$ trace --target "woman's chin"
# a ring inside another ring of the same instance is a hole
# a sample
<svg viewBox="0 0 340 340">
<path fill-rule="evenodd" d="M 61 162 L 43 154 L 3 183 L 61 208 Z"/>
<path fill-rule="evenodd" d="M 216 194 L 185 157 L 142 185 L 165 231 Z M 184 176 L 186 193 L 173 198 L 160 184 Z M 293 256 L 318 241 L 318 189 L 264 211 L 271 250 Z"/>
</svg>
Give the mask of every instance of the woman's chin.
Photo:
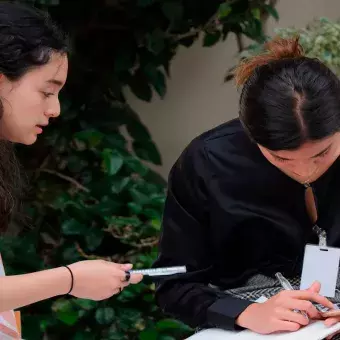
<svg viewBox="0 0 340 340">
<path fill-rule="evenodd" d="M 16 139 L 11 140 L 11 142 L 26 145 L 28 146 L 34 144 L 37 140 L 37 135 L 35 134 L 31 134 L 30 136 L 26 136 L 26 138 Z"/>
</svg>

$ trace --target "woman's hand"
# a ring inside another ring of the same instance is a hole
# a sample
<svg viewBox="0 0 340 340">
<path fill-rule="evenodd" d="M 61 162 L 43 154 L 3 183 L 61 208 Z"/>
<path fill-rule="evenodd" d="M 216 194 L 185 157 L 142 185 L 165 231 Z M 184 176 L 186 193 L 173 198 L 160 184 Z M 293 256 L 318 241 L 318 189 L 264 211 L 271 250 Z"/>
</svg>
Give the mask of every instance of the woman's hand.
<svg viewBox="0 0 340 340">
<path fill-rule="evenodd" d="M 239 326 L 249 329 L 260 334 L 268 334 L 283 331 L 296 331 L 309 323 L 309 320 L 300 313 L 294 312 L 295 309 L 305 311 L 310 319 L 320 319 L 320 314 L 312 303 L 313 302 L 321 304 L 331 309 L 334 308 L 333 304 L 326 298 L 318 294 L 320 287 L 316 282 L 307 290 L 299 291 L 295 290 L 291 291 L 286 290 L 279 293 L 263 303 L 254 303 L 244 310 L 237 319 L 236 322 Z"/>
<path fill-rule="evenodd" d="M 68 266 L 73 273 L 74 281 L 73 290 L 69 293 L 76 297 L 94 300 L 101 300 L 106 299 L 115 294 L 117 294 L 129 284 L 135 284 L 141 281 L 143 277 L 141 274 L 131 274 L 127 282 L 126 279 L 127 277 L 126 272 L 132 268 L 132 265 L 128 264 L 120 264 L 99 260 L 88 260 L 75 263 Z M 70 286 L 71 284 L 71 274 L 70 276 Z M 69 269 L 65 268 L 66 272 Z"/>
<path fill-rule="evenodd" d="M 338 316 L 332 316 L 328 317 L 322 316 L 325 317 L 324 324 L 328 327 L 330 327 L 340 322 L 340 315 L 336 315 Z M 335 335 L 340 334 L 340 331 L 337 332 L 327 337 L 326 339 L 332 339 Z M 335 312 L 339 312 L 338 310 Z"/>
</svg>

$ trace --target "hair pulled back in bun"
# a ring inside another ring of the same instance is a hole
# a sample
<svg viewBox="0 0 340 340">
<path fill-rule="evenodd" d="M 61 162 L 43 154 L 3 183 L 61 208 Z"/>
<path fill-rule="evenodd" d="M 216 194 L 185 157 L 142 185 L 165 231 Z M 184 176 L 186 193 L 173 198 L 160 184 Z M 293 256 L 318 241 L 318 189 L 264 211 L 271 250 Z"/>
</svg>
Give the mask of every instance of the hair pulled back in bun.
<svg viewBox="0 0 340 340">
<path fill-rule="evenodd" d="M 265 44 L 265 52 L 241 62 L 236 70 L 235 75 L 237 85 L 242 86 L 239 107 L 239 117 L 245 130 L 253 141 L 271 150 L 290 150 L 298 148 L 307 141 L 315 141 L 323 139 L 340 131 L 340 82 L 338 78 L 331 70 L 318 60 L 304 56 L 303 51 L 298 38 L 289 39 L 277 38 Z"/>
<path fill-rule="evenodd" d="M 242 86 L 253 73 L 256 68 L 269 63 L 275 61 L 281 60 L 287 58 L 299 58 L 304 56 L 302 47 L 299 43 L 299 37 L 294 38 L 290 39 L 285 39 L 278 37 L 266 43 L 264 47 L 266 52 L 262 54 L 249 58 L 239 64 L 235 71 L 235 81 L 238 86 Z"/>
</svg>

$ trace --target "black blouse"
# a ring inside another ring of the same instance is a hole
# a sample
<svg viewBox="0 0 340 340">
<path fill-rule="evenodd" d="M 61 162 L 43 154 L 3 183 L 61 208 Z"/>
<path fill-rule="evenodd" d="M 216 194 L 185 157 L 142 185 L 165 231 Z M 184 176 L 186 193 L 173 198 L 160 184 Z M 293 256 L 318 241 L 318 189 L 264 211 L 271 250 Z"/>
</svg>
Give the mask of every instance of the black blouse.
<svg viewBox="0 0 340 340">
<path fill-rule="evenodd" d="M 163 312 L 171 315 L 194 327 L 215 326 L 226 329 L 235 329 L 235 318 L 252 302 L 229 296 L 208 286 L 209 282 L 224 289 L 241 286 L 250 276 L 260 273 L 273 277 L 278 270 L 288 276 L 300 275 L 305 244 L 318 242 L 305 206 L 305 187 L 286 175 L 266 160 L 256 144 L 252 143 L 243 130 L 240 121 L 236 119 L 207 132 L 192 141 L 179 158 L 170 172 L 167 198 L 164 213 L 162 230 L 159 247 L 159 256 L 153 267 L 186 265 L 189 272 L 162 279 L 157 284 L 156 299 Z M 317 204 L 319 220 L 318 225 L 327 231 L 328 246 L 340 246 L 340 192 L 339 161 L 337 160 L 325 174 L 312 184 Z"/>
</svg>

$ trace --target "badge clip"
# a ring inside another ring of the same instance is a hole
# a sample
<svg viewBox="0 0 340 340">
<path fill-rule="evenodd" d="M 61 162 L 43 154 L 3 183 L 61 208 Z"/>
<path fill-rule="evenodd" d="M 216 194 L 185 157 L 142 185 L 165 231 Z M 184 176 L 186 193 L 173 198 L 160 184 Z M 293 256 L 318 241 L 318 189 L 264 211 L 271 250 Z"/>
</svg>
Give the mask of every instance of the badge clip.
<svg viewBox="0 0 340 340">
<path fill-rule="evenodd" d="M 322 248 L 326 248 L 327 246 L 327 236 L 326 231 L 322 229 L 317 225 L 316 224 L 313 228 L 313 229 L 316 233 L 318 235 L 319 241 L 319 247 Z"/>
</svg>

